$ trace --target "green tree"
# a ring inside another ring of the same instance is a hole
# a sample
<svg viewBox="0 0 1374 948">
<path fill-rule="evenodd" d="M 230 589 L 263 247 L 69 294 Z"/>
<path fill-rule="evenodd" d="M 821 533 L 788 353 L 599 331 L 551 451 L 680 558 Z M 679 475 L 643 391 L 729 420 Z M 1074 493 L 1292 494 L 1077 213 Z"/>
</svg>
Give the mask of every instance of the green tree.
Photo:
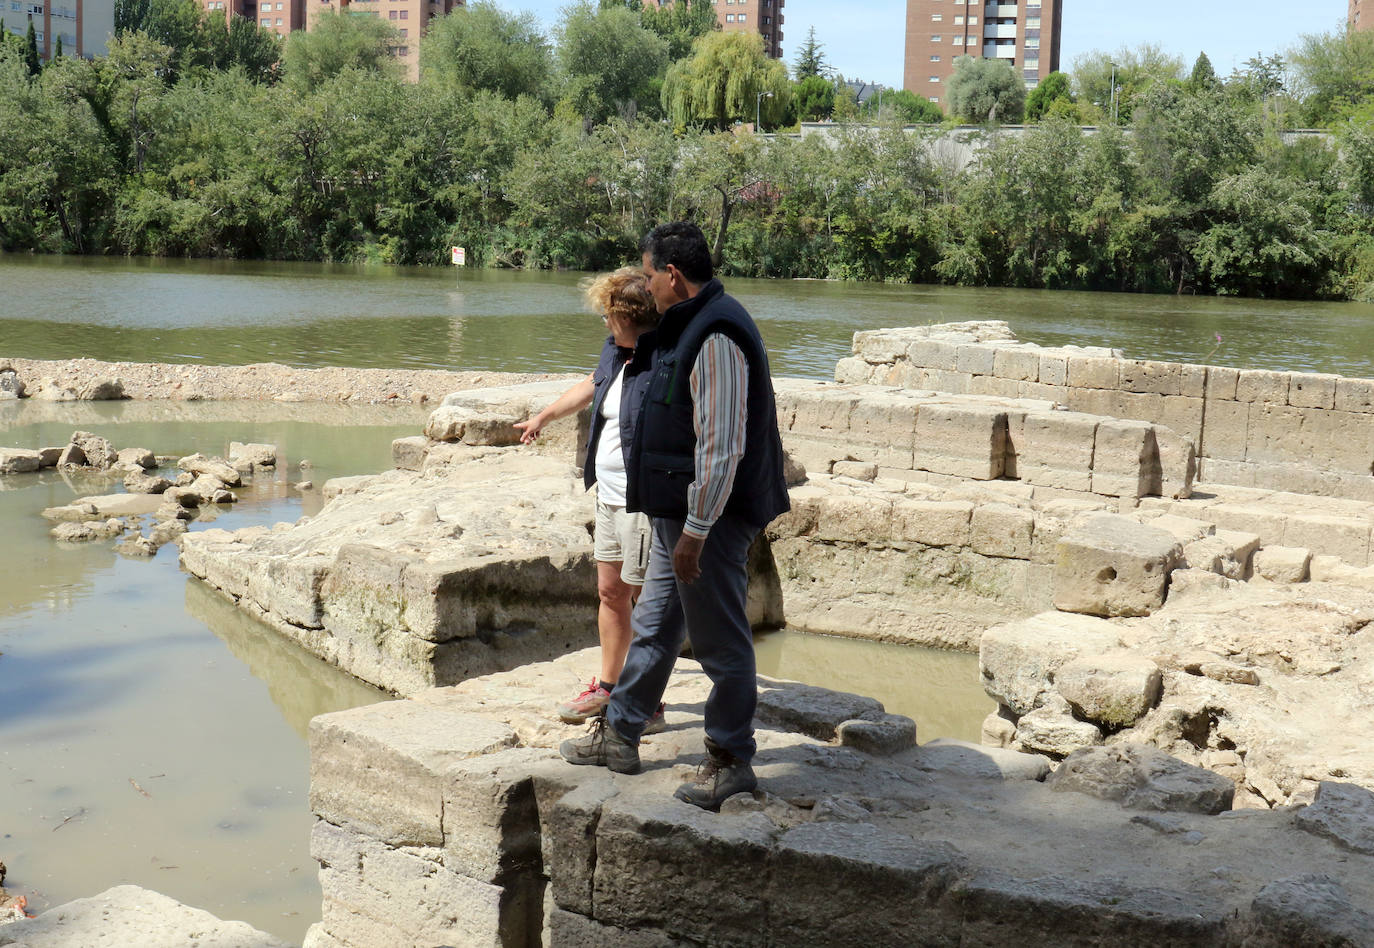
<svg viewBox="0 0 1374 948">
<path fill-rule="evenodd" d="M 870 120 L 890 120 L 902 124 L 926 124 L 943 122 L 944 114 L 936 104 L 905 89 L 885 89 L 879 94 L 870 96 L 861 109 L 861 113 Z"/>
<path fill-rule="evenodd" d="M 809 122 L 821 121 L 830 117 L 834 109 L 835 97 L 835 88 L 832 82 L 818 74 L 811 74 L 799 80 L 793 87 L 793 94 L 799 120 Z"/>
<path fill-rule="evenodd" d="M 1090 105 L 1105 119 L 1110 120 L 1113 114 L 1112 82 L 1114 75 L 1116 87 L 1115 106 L 1117 120 L 1130 124 L 1136 99 L 1158 84 L 1180 79 L 1184 69 L 1183 60 L 1165 53 L 1158 45 L 1145 44 L 1135 48 L 1123 47 L 1112 53 L 1094 50 L 1075 59 L 1073 71 L 1074 90 L 1079 106 Z"/>
<path fill-rule="evenodd" d="M 722 130 L 737 121 L 753 121 L 757 110 L 765 123 L 776 125 L 781 116 L 787 113 L 791 103 L 791 91 L 784 64 L 764 55 L 762 36 L 758 34 L 717 32 L 703 36 L 694 44 L 692 56 L 671 65 L 664 82 L 662 99 L 665 110 L 678 126 L 704 125 Z"/>
<path fill-rule="evenodd" d="M 1367 31 L 1344 31 L 1339 33 L 1304 35 L 1295 49 L 1289 53 L 1293 68 L 1294 90 L 1302 103 L 1302 119 L 1310 127 L 1328 127 L 1357 112 L 1374 100 L 1374 33 Z"/>
<path fill-rule="evenodd" d="M 954 59 L 954 71 L 948 83 L 948 100 L 951 113 L 973 124 L 989 122 L 1014 123 L 1020 122 L 1024 115 L 1026 96 L 1024 84 L 1007 60 L 977 58 L 969 56 L 959 56 Z"/>
<path fill-rule="evenodd" d="M 325 11 L 316 15 L 310 31 L 293 31 L 287 39 L 282 58 L 283 75 L 286 83 L 298 92 L 315 89 L 349 69 L 392 75 L 399 73 L 399 66 L 388 50 L 399 38 L 397 32 L 384 21 L 372 16 L 361 16 Z"/>
<path fill-rule="evenodd" d="M 632 118 L 646 105 L 657 112 L 661 80 L 667 65 L 667 43 L 657 35 L 643 28 L 635 12 L 622 7 L 595 9 L 589 0 L 580 0 L 564 9 L 558 32 L 557 56 L 563 79 L 564 97 L 586 121 L 595 124 L 603 122 L 613 115 Z"/>
<path fill-rule="evenodd" d="M 800 47 L 794 65 L 794 75 L 799 82 L 811 77 L 822 77 L 828 74 L 830 70 L 828 65 L 825 61 L 823 47 L 816 39 L 814 25 L 808 28 L 807 38 Z"/>
<path fill-rule="evenodd" d="M 24 58 L 29 74 L 36 77 L 41 71 L 41 63 L 39 55 L 34 24 L 31 16 L 29 16 L 25 40 L 25 47 Z"/>
<path fill-rule="evenodd" d="M 212 27 L 211 31 L 214 41 L 215 67 L 222 70 L 239 67 L 255 82 L 269 83 L 276 80 L 283 53 L 283 43 L 275 33 L 261 27 L 253 20 L 239 16 L 231 16 L 222 32 Z"/>
<path fill-rule="evenodd" d="M 1278 296 L 1304 295 L 1304 288 L 1314 285 L 1316 276 L 1324 267 L 1323 243 L 1308 207 L 1315 197 L 1300 185 L 1277 176 L 1262 167 L 1254 167 L 1219 180 L 1210 197 L 1213 224 L 1200 236 L 1194 251 L 1199 273 L 1219 295 Z"/>
<path fill-rule="evenodd" d="M 1188 80 L 1189 89 L 1194 92 L 1211 91 L 1217 90 L 1221 84 L 1216 75 L 1212 64 L 1205 52 L 1200 52 L 1194 64 Z"/>
<path fill-rule="evenodd" d="M 63 47 L 61 35 L 58 35 L 55 40 L 52 58 L 55 60 L 61 58 L 63 54 Z"/>
<path fill-rule="evenodd" d="M 511 100 L 523 95 L 546 99 L 553 62 L 551 50 L 533 14 L 509 14 L 488 0 L 481 0 L 468 6 L 456 8 L 450 14 L 435 21 L 421 42 L 420 63 L 422 76 L 455 94 L 469 95 L 486 89 Z"/>
<path fill-rule="evenodd" d="M 668 44 L 669 60 L 676 61 L 689 56 L 697 39 L 713 32 L 719 32 L 721 28 L 712 0 L 666 0 L 661 4 L 641 4 L 642 10 L 641 14 L 643 26 L 662 37 Z"/>
<path fill-rule="evenodd" d="M 1068 75 L 1055 70 L 1042 79 L 1027 96 L 1025 108 L 1025 120 L 1029 123 L 1037 122 L 1049 114 L 1055 103 L 1062 101 L 1073 102 Z"/>
</svg>

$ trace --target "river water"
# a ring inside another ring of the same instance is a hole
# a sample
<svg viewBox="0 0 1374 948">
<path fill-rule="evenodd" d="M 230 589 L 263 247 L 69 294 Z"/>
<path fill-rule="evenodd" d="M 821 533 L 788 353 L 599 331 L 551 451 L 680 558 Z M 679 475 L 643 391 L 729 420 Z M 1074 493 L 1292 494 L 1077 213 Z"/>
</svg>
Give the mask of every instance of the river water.
<svg viewBox="0 0 1374 948">
<path fill-rule="evenodd" d="M 10 866 L 9 889 L 28 894 L 38 910 L 127 881 L 297 941 L 319 913 L 319 889 L 308 845 L 306 722 L 315 714 L 381 700 L 384 696 L 291 645 L 176 569 L 174 546 L 149 561 L 124 559 L 108 543 L 68 546 L 51 541 L 39 509 L 119 487 L 47 473 L 0 478 L 0 514 L 9 540 L 0 553 L 0 858 Z M 586 370 L 603 334 L 599 320 L 581 310 L 577 274 L 344 267 L 296 264 L 0 256 L 0 356 L 231 364 L 252 362 L 501 371 Z M 739 279 L 728 285 L 760 319 L 777 374 L 828 378 L 858 329 L 1001 317 L 1030 342 L 1113 345 L 1133 356 L 1374 376 L 1374 306 L 1323 304 Z M 261 479 L 210 526 L 237 527 L 293 520 L 318 508 L 318 494 L 292 491 L 301 458 L 311 459 L 310 479 L 385 470 L 391 439 L 419 430 L 422 411 L 291 405 L 148 403 L 49 405 L 0 405 L 0 446 L 33 447 L 63 443 L 77 427 L 162 454 L 224 453 L 230 440 L 276 442 L 288 461 L 275 479 Z M 759 637 L 761 672 L 869 694 L 917 720 L 921 741 L 942 735 L 977 740 L 978 723 L 991 707 L 978 684 L 975 657 L 781 632 Z"/>
<path fill-rule="evenodd" d="M 581 309 L 576 273 L 337 266 L 284 263 L 49 257 L 0 255 L 0 357 L 61 358 L 83 355 L 114 360 L 237 364 L 272 361 L 299 366 L 340 365 L 392 368 L 563 372 L 587 369 L 604 333 L 601 322 Z M 1071 343 L 1121 348 L 1129 357 L 1374 376 L 1374 305 L 899 285 L 731 279 L 727 287 L 745 303 L 761 324 L 775 374 L 829 378 L 856 330 L 977 319 L 1006 319 L 1022 339 L 1047 345 Z"/>
</svg>

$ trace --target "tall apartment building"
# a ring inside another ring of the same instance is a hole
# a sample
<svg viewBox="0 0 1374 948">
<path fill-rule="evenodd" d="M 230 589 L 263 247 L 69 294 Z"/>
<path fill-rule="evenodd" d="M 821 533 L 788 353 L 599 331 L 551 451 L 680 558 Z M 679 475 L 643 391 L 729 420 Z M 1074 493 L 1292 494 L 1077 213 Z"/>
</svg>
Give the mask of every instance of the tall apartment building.
<svg viewBox="0 0 1374 948">
<path fill-rule="evenodd" d="M 1059 67 L 1062 0 L 907 0 L 905 44 L 904 88 L 942 106 L 947 102 L 945 88 L 954 68 L 954 59 L 964 55 L 1007 60 L 1029 89 Z"/>
<path fill-rule="evenodd" d="M 1365 30 L 1374 28 L 1374 3 L 1371 3 L 1371 16 L 1367 18 L 1362 17 L 1362 0 L 1349 0 L 1348 11 L 1348 27 L 1353 30 Z"/>
<path fill-rule="evenodd" d="M 33 21 L 40 58 L 46 62 L 53 56 L 59 37 L 64 55 L 85 58 L 106 55 L 108 41 L 114 30 L 114 0 L 0 0 L 0 17 L 4 22 L 6 31 L 21 36 L 26 36 L 29 20 Z"/>
<path fill-rule="evenodd" d="M 727 32 L 756 32 L 763 36 L 765 54 L 774 59 L 782 58 L 783 21 L 783 7 L 786 0 L 713 0 L 722 29 Z"/>
</svg>

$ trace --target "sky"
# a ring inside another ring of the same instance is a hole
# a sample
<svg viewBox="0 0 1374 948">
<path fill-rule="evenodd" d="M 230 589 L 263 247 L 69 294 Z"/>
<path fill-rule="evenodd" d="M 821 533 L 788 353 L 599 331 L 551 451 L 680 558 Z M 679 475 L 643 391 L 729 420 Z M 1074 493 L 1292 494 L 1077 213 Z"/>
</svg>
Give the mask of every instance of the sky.
<svg viewBox="0 0 1374 948">
<path fill-rule="evenodd" d="M 1206 51 L 1217 73 L 1224 76 L 1256 54 L 1281 54 L 1296 43 L 1301 34 L 1329 32 L 1344 24 L 1348 0 L 1310 0 L 1309 4 L 1283 0 L 1063 0 L 1061 69 L 1069 72 L 1076 57 L 1095 50 L 1108 52 L 1153 42 L 1191 66 L 1199 51 Z M 783 57 L 790 65 L 812 25 L 829 63 L 844 76 L 899 88 L 902 83 L 906 0 L 785 0 Z M 512 11 L 528 11 L 552 27 L 567 0 L 497 0 L 499 6 Z"/>
</svg>

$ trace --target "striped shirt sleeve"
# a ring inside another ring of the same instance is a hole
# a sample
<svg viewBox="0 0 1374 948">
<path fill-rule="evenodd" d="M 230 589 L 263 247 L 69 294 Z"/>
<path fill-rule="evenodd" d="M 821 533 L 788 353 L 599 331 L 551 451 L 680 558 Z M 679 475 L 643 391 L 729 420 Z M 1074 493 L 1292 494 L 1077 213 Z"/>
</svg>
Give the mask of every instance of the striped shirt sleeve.
<svg viewBox="0 0 1374 948">
<path fill-rule="evenodd" d="M 740 348 L 724 334 L 712 333 L 706 337 L 695 361 L 689 380 L 694 406 L 694 427 L 696 435 L 695 480 L 688 488 L 688 511 L 683 532 L 703 539 L 723 511 L 732 489 L 738 465 L 744 453 L 747 407 L 748 365 Z"/>
</svg>

